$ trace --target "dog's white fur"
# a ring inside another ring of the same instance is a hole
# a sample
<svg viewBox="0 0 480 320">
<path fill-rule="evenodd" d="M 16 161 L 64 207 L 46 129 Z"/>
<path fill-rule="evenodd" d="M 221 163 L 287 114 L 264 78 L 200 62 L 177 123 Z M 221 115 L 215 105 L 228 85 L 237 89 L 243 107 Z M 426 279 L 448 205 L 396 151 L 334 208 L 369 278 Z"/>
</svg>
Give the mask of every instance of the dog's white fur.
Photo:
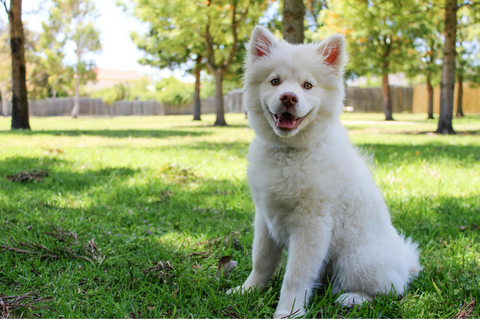
<svg viewBox="0 0 480 320">
<path fill-rule="evenodd" d="M 417 245 L 399 234 L 392 225 L 387 207 L 363 158 L 351 144 L 346 131 L 339 121 L 344 95 L 343 72 L 347 60 L 343 35 L 335 35 L 318 44 L 292 45 L 284 41 L 277 41 L 267 29 L 257 26 L 254 30 L 247 48 L 244 83 L 244 105 L 248 113 L 250 124 L 257 134 L 250 146 L 248 156 L 248 178 L 256 209 L 253 251 L 253 270 L 243 285 L 234 289 L 243 292 L 253 287 L 264 288 L 281 261 L 283 249 L 287 249 L 289 254 L 279 302 L 274 317 L 281 318 L 300 308 L 296 316 L 305 313 L 305 306 L 318 280 L 329 277 L 334 293 L 344 291 L 337 302 L 347 305 L 360 304 L 379 293 L 390 293 L 393 288 L 397 295 L 402 295 L 411 277 L 421 270 Z M 290 112 L 298 117 L 306 116 L 297 129 L 286 131 L 276 127 L 270 113 L 281 113 L 286 110 L 279 99 L 284 92 L 292 92 L 298 96 L 298 102 Z M 277 76 L 281 84 L 274 86 L 270 81 Z M 306 80 L 314 86 L 308 90 L 303 87 Z"/>
</svg>

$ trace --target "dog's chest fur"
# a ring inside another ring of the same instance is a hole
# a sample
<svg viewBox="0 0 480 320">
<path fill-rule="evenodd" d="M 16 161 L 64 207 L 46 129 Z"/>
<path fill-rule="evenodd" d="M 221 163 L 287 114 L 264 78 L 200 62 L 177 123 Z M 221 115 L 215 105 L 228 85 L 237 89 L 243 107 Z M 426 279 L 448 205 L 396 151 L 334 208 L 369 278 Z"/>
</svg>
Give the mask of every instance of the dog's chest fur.
<svg viewBox="0 0 480 320">
<path fill-rule="evenodd" d="M 332 152 L 327 145 L 321 143 L 313 148 L 305 149 L 271 148 L 255 140 L 251 145 L 248 157 L 250 163 L 248 171 L 248 179 L 251 187 L 253 199 L 257 207 L 257 214 L 262 214 L 272 236 L 279 244 L 287 245 L 290 234 L 289 226 L 309 220 L 308 215 L 321 213 L 321 206 L 329 206 L 338 195 L 338 184 L 331 183 L 338 174 L 338 166 L 333 163 L 331 156 Z M 304 210 L 308 207 L 315 211 Z"/>
</svg>

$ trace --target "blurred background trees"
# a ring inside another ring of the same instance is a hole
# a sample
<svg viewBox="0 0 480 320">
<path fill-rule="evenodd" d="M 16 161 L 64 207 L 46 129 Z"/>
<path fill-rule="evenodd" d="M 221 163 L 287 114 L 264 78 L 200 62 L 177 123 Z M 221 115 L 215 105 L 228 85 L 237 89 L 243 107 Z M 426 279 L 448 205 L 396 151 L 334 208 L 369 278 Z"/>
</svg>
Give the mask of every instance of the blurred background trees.
<svg viewBox="0 0 480 320">
<path fill-rule="evenodd" d="M 2 108 L 2 115 L 7 117 L 9 112 L 8 107 L 8 98 L 10 94 L 11 86 L 11 68 L 10 53 L 9 42 L 8 27 L 4 24 L 0 24 L 0 89 Z"/>
<path fill-rule="evenodd" d="M 198 36 L 200 29 L 197 22 L 195 24 L 195 10 L 194 6 L 190 6 L 191 2 L 187 0 L 177 1 L 139 0 L 134 0 L 135 6 L 134 15 L 142 21 L 148 23 L 149 27 L 149 32 L 144 35 L 140 35 L 136 32 L 131 33 L 132 39 L 139 49 L 145 52 L 145 57 L 140 60 L 142 64 L 160 68 L 176 68 L 183 67 L 185 71 L 194 74 L 195 78 L 195 88 L 193 97 L 194 105 L 193 115 L 195 120 L 201 120 L 200 90 L 201 72 L 205 67 L 204 59 L 205 51 L 205 47 L 203 39 Z"/>
<path fill-rule="evenodd" d="M 480 63 L 479 26 L 480 4 L 475 0 L 404 0 L 400 1 L 326 0 L 221 0 L 192 2 L 188 0 L 117 0 L 117 4 L 132 8 L 125 12 L 147 25 L 147 32 L 131 32 L 131 39 L 144 54 L 139 63 L 159 69 L 179 70 L 194 77 L 194 83 L 186 83 L 173 77 L 155 81 L 147 78 L 113 85 L 107 88 L 87 89 L 84 84 L 93 83 L 96 77 L 95 66 L 92 54 L 101 50 L 99 31 L 95 24 L 98 14 L 92 0 L 48 0 L 48 17 L 42 24 L 42 33 L 36 34 L 25 28 L 25 44 L 26 84 L 30 100 L 72 96 L 76 101 L 72 110 L 72 117 L 78 116 L 78 96 L 101 97 L 108 105 L 120 100 L 153 99 L 175 106 L 193 102 L 193 119 L 199 121 L 201 114 L 201 97 L 215 96 L 217 119 L 215 125 L 225 125 L 223 95 L 230 90 L 241 88 L 242 65 L 245 54 L 244 46 L 255 24 L 261 24 L 269 28 L 275 35 L 293 43 L 319 41 L 334 33 L 341 33 L 346 37 L 349 54 L 346 83 L 358 77 L 367 78 L 366 84 L 382 87 L 385 120 L 393 120 L 389 76 L 400 73 L 405 74 L 410 84 L 425 83 L 428 94 L 428 117 L 433 119 L 434 103 L 434 87 L 441 86 L 441 97 L 438 133 L 455 133 L 452 127 L 454 84 L 458 83 L 456 95 L 457 116 L 463 116 L 463 83 L 473 86 L 480 84 Z M 8 24 L 3 21 L 0 25 L 0 86 L 2 98 L 2 114 L 8 114 L 7 101 L 11 99 L 11 59 Z"/>
</svg>

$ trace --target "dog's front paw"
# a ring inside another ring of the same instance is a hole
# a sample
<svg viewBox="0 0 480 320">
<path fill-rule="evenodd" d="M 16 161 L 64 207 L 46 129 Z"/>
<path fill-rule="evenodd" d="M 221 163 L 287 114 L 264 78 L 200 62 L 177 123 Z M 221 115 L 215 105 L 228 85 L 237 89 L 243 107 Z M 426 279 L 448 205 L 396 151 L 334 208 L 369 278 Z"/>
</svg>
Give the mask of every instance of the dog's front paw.
<svg viewBox="0 0 480 320">
<path fill-rule="evenodd" d="M 305 310 L 304 308 L 300 308 L 298 309 L 293 311 L 287 310 L 276 310 L 273 316 L 273 318 L 278 319 L 292 319 L 297 318 L 304 315 L 305 314 Z"/>
<path fill-rule="evenodd" d="M 226 291 L 226 293 L 230 295 L 231 294 L 235 294 L 233 293 L 240 294 L 244 294 L 245 291 L 242 286 L 236 286 L 238 287 L 232 288 Z"/>
<path fill-rule="evenodd" d="M 336 301 L 336 303 L 344 306 L 351 307 L 355 305 L 360 305 L 364 303 L 373 299 L 373 297 L 367 294 L 363 293 L 343 293 Z"/>
</svg>

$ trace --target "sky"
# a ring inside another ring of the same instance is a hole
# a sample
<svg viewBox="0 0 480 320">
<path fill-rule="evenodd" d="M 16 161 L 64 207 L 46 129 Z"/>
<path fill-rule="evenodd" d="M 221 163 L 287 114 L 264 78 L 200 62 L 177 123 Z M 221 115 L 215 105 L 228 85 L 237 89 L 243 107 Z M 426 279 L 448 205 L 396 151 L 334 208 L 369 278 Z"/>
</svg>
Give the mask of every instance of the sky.
<svg viewBox="0 0 480 320">
<path fill-rule="evenodd" d="M 137 61 L 144 55 L 141 51 L 137 49 L 130 37 L 130 32 L 134 30 L 140 34 L 144 33 L 148 30 L 148 26 L 125 13 L 121 7 L 116 6 L 116 0 L 93 0 L 100 15 L 96 22 L 97 27 L 100 32 L 100 38 L 102 45 L 102 49 L 101 53 L 92 55 L 97 67 L 122 70 L 133 70 L 140 74 L 148 76 L 156 80 L 173 75 L 185 82 L 194 82 L 194 77 L 179 70 L 171 71 L 167 69 L 162 70 L 140 65 Z M 22 9 L 22 19 L 28 28 L 39 34 L 42 30 L 41 22 L 48 20 L 48 9 L 51 4 L 49 0 L 23 0 Z M 4 24 L 9 20 L 3 8 L 0 8 L 0 18 Z M 74 46 L 65 48 L 71 52 L 66 58 L 70 63 L 74 58 L 73 52 Z M 127 0 L 125 2 L 132 7 L 132 3 Z"/>
</svg>

